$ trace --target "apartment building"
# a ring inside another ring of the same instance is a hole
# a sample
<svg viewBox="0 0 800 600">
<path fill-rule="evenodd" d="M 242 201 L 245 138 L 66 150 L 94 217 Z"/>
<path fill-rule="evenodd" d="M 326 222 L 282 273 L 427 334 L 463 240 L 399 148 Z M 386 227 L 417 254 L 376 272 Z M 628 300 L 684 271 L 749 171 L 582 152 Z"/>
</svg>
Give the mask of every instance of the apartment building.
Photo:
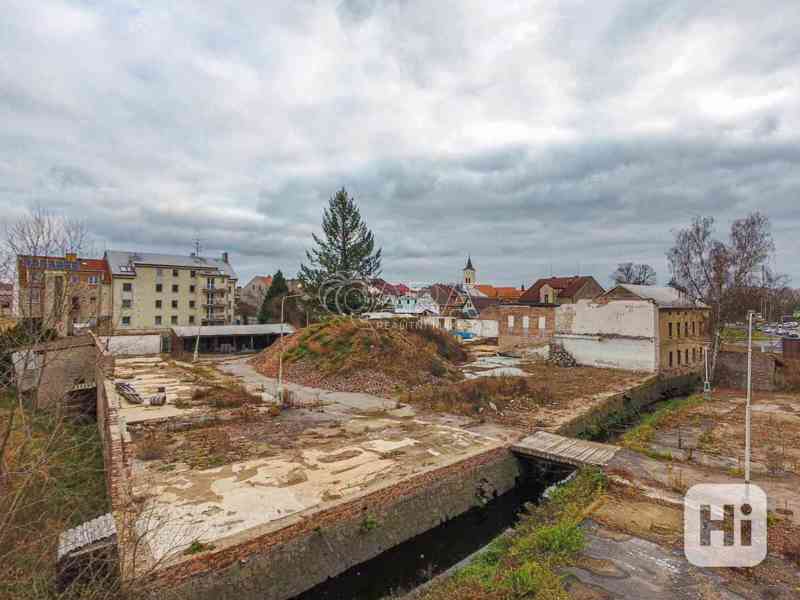
<svg viewBox="0 0 800 600">
<path fill-rule="evenodd" d="M 192 255 L 186 256 L 136 252 L 109 251 L 104 255 L 111 273 L 113 292 L 113 320 L 115 329 L 167 329 L 174 326 L 209 325 L 226 325 L 235 323 L 237 275 L 230 264 L 227 251 L 218 259 Z"/>
<path fill-rule="evenodd" d="M 104 260 L 81 258 L 70 252 L 62 256 L 37 256 L 21 255 L 17 257 L 17 316 L 23 320 L 35 321 L 45 328 L 55 330 L 59 336 L 71 335 L 74 325 L 89 325 L 102 329 L 111 323 L 112 294 L 110 273 Z"/>
</svg>

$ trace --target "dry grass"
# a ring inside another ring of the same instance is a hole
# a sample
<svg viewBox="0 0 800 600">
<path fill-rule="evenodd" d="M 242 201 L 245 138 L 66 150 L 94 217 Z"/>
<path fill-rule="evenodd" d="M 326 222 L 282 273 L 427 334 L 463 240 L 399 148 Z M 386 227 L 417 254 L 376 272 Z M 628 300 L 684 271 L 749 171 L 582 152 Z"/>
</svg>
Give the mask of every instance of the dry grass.
<svg viewBox="0 0 800 600">
<path fill-rule="evenodd" d="M 487 377 L 441 386 L 429 386 L 404 394 L 400 397 L 401 401 L 420 406 L 433 411 L 472 416 L 487 412 L 528 411 L 544 405 L 554 404 L 554 397 L 549 387 L 536 383 L 532 378 L 520 377 Z"/>
<path fill-rule="evenodd" d="M 247 405 L 260 404 L 262 400 L 259 396 L 251 393 L 242 385 L 233 384 L 225 386 L 219 385 L 214 385 L 206 387 L 199 387 L 194 390 L 192 396 L 193 401 L 205 404 L 216 409 L 231 409 L 240 408 Z"/>
<path fill-rule="evenodd" d="M 434 382 L 459 380 L 462 375 L 454 364 L 466 360 L 467 355 L 456 339 L 447 333 L 414 323 L 378 323 L 346 318 L 336 318 L 306 328 L 283 341 L 284 376 L 288 380 L 315 387 L 343 391 L 358 391 L 388 395 L 400 388 L 405 389 Z M 255 359 L 256 369 L 268 376 L 277 376 L 280 345 L 274 345 Z"/>
</svg>

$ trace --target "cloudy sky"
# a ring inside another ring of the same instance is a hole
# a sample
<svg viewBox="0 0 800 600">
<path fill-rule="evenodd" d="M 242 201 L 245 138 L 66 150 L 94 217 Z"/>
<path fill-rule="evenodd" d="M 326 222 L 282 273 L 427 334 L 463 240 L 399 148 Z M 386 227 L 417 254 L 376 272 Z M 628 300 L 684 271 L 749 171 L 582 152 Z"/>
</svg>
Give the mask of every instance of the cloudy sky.
<svg viewBox="0 0 800 600">
<path fill-rule="evenodd" d="M 675 229 L 697 215 L 714 215 L 723 231 L 733 219 L 759 208 L 771 218 L 778 250 L 774 266 L 800 283 L 800 9 L 797 0 L 549 1 L 308 0 L 236 2 L 113 0 L 58 1 L 4 0 L 0 34 L 0 219 L 11 219 L 34 204 L 87 220 L 99 248 L 190 252 L 197 237 L 208 255 L 228 249 L 242 278 L 279 268 L 294 275 L 330 195 L 343 185 L 355 196 L 384 253 L 384 276 L 393 281 L 455 280 L 470 252 L 481 282 L 519 285 L 549 274 L 591 273 L 604 283 L 618 260 L 652 262 L 662 282 L 668 279 L 664 255 Z"/>
</svg>

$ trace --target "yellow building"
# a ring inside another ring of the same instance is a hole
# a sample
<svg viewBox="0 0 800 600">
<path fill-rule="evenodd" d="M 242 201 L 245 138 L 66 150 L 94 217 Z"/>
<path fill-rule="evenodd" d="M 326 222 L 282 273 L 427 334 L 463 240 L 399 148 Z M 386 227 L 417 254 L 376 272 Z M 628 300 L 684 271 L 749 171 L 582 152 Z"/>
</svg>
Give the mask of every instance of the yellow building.
<svg viewBox="0 0 800 600">
<path fill-rule="evenodd" d="M 708 306 L 691 298 L 674 288 L 666 287 L 620 284 L 602 296 L 607 300 L 637 300 L 650 301 L 657 306 L 657 363 L 661 372 L 681 370 L 698 370 L 704 367 L 704 347 L 710 341 L 709 328 L 710 310 Z"/>
<path fill-rule="evenodd" d="M 17 257 L 17 318 L 36 322 L 46 329 L 52 329 L 62 336 L 72 334 L 75 326 L 82 325 L 102 329 L 110 324 L 112 300 L 111 279 L 105 260 L 81 258 L 67 252 L 63 257 L 21 255 Z"/>
<path fill-rule="evenodd" d="M 219 260 L 192 255 L 188 256 L 133 252 L 109 251 L 104 254 L 111 273 L 113 289 L 113 321 L 115 329 L 167 329 L 173 326 L 210 325 L 227 325 L 235 322 L 235 299 L 237 276 L 230 264 L 226 252 Z"/>
</svg>

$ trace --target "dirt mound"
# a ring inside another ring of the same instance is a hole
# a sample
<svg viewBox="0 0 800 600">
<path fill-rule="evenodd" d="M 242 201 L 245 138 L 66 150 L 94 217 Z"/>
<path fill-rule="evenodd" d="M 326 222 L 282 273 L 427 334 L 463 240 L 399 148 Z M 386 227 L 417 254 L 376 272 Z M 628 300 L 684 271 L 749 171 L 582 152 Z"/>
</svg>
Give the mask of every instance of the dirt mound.
<svg viewBox="0 0 800 600">
<path fill-rule="evenodd" d="M 392 322 L 378 323 L 346 318 L 337 318 L 305 328 L 283 340 L 283 356 L 284 378 L 288 381 L 330 390 L 364 392 L 380 395 L 389 395 L 427 384 L 456 381 L 463 377 L 454 364 L 466 361 L 467 355 L 455 339 L 447 333 L 414 323 L 397 324 Z M 276 343 L 253 360 L 257 370 L 270 377 L 277 377 L 280 343 Z"/>
</svg>

